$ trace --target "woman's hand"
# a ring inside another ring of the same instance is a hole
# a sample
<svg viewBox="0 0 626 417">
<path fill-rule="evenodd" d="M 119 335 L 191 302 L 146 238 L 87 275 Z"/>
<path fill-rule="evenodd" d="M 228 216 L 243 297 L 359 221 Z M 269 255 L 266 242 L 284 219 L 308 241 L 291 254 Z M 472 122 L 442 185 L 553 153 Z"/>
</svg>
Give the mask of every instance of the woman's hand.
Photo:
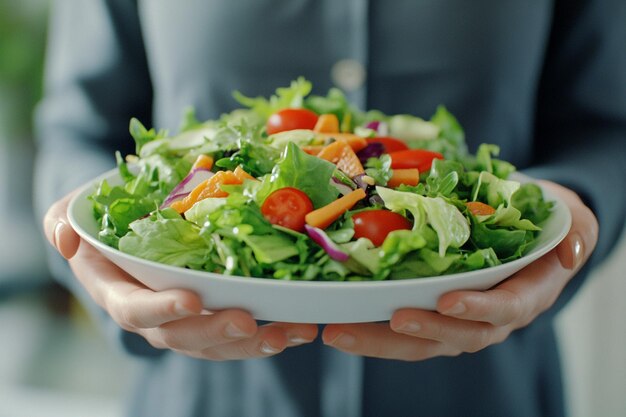
<svg viewBox="0 0 626 417">
<path fill-rule="evenodd" d="M 210 314 L 203 310 L 200 298 L 193 292 L 182 290 L 153 291 L 141 284 L 105 258 L 95 249 L 80 238 L 70 226 L 66 214 L 72 193 L 53 205 L 46 214 L 44 221 L 44 230 L 49 241 L 69 262 L 75 275 L 96 303 L 106 310 L 111 317 L 124 329 L 142 335 L 153 347 L 173 350 L 193 357 L 214 360 L 227 360 L 266 357 L 279 353 L 286 348 L 310 342 L 316 338 L 318 330 L 316 325 L 299 325 L 283 323 L 273 323 L 258 327 L 250 313 L 239 310 L 226 310 Z"/>
<path fill-rule="evenodd" d="M 597 242 L 598 226 L 596 218 L 575 193 L 559 185 L 546 181 L 542 183 L 561 197 L 572 212 L 572 226 L 568 234 L 558 247 L 497 286 L 487 291 L 457 291 L 443 295 L 438 301 L 436 312 L 414 309 L 403 309 L 395 312 L 389 324 L 337 324 L 325 326 L 322 336 L 325 343 L 345 352 L 365 356 L 413 361 L 440 356 L 455 356 L 465 352 L 475 352 L 505 340 L 511 332 L 527 325 L 554 303 L 565 286 L 590 256 Z"/>
</svg>

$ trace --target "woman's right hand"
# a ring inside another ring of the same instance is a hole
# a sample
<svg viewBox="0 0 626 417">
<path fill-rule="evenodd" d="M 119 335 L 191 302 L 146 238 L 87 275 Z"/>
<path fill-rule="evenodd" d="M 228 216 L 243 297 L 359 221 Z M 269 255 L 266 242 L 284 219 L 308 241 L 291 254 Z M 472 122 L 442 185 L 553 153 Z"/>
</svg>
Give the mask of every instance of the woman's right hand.
<svg viewBox="0 0 626 417">
<path fill-rule="evenodd" d="M 250 314 L 244 311 L 232 309 L 211 313 L 203 310 L 199 296 L 191 291 L 180 289 L 153 291 L 137 281 L 103 256 L 93 247 L 81 239 L 71 227 L 67 218 L 67 208 L 73 193 L 53 204 L 44 217 L 44 228 L 47 239 L 69 263 L 75 275 L 96 303 L 106 310 L 111 317 L 125 330 L 142 335 L 154 348 L 169 349 L 192 357 L 213 360 L 230 360 L 256 358 L 272 356 L 287 348 L 310 342 L 316 338 L 318 331 L 317 325 L 305 324 L 271 323 L 260 327 Z"/>
</svg>

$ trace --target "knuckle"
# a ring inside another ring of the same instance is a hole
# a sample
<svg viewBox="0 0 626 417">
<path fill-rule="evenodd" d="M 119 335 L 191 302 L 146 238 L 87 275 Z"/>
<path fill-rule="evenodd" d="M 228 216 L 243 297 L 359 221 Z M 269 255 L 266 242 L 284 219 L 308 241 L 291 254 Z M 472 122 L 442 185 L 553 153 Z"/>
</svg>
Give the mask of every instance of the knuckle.
<svg viewBox="0 0 626 417">
<path fill-rule="evenodd" d="M 519 295 L 511 292 L 509 302 L 507 307 L 509 311 L 508 310 L 508 315 L 505 316 L 506 323 L 511 322 L 520 317 L 524 315 L 524 310 L 522 301 Z"/>
<path fill-rule="evenodd" d="M 129 312 L 127 308 L 118 305 L 112 306 L 110 302 L 107 305 L 107 309 L 109 313 L 115 322 L 123 329 L 129 331 L 134 331 L 137 327 L 132 323 L 132 319 Z"/>
<path fill-rule="evenodd" d="M 227 358 L 224 354 L 217 350 L 213 348 L 206 348 L 208 349 L 203 349 L 199 354 L 195 354 L 195 357 L 209 360 L 217 362 L 223 362 L 231 359 L 232 358 Z"/>
<path fill-rule="evenodd" d="M 484 327 L 480 329 L 475 333 L 466 346 L 465 350 L 470 353 L 474 353 L 479 351 L 492 344 L 493 336 L 493 329 Z"/>
<path fill-rule="evenodd" d="M 161 337 L 158 335 L 154 335 L 156 334 L 152 331 L 147 331 L 143 330 L 145 331 L 137 331 L 136 333 L 140 335 L 142 337 L 153 347 L 157 349 L 166 349 L 167 347 L 163 342 Z"/>
<path fill-rule="evenodd" d="M 164 345 L 173 350 L 186 350 L 187 347 L 185 343 L 177 333 L 173 331 L 162 331 L 162 329 L 159 333 L 162 341 Z"/>
<path fill-rule="evenodd" d="M 384 357 L 388 357 L 389 353 L 386 348 L 386 346 L 382 343 L 372 343 L 367 348 L 368 352 L 368 356 L 371 356 L 379 358 Z M 357 352 L 363 350 L 357 340 L 353 349 Z"/>
<path fill-rule="evenodd" d="M 502 289 L 503 293 L 503 307 L 499 319 L 493 324 L 504 325 L 518 321 L 526 315 L 523 301 L 518 294 L 507 289 Z"/>
<path fill-rule="evenodd" d="M 499 344 L 505 341 L 508 337 L 510 333 L 510 330 L 506 329 L 500 329 L 502 330 L 496 332 L 493 339 L 493 344 Z"/>
<path fill-rule="evenodd" d="M 118 320 L 118 324 L 124 328 L 134 329 L 142 327 L 141 321 L 127 303 L 124 303 L 119 307 L 117 316 Z"/>
<path fill-rule="evenodd" d="M 463 352 L 462 350 L 457 349 L 453 349 L 444 353 L 444 356 L 451 357 L 456 357 L 460 356 Z"/>
<path fill-rule="evenodd" d="M 258 341 L 253 344 L 244 343 L 236 345 L 238 347 L 235 352 L 237 356 L 237 358 L 242 359 L 249 358 L 253 358 L 261 356 L 273 356 L 270 354 L 266 354 L 262 353 L 261 348 L 263 341 Z"/>
</svg>

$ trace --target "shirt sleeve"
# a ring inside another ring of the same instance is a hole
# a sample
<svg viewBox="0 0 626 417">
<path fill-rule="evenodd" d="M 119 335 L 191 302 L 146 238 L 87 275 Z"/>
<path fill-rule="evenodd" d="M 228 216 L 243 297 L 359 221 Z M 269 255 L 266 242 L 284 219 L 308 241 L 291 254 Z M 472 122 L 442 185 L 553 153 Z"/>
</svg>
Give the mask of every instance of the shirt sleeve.
<svg viewBox="0 0 626 417">
<path fill-rule="evenodd" d="M 626 211 L 626 111 L 626 2 L 619 0 L 560 0 L 555 2 L 552 31 L 537 99 L 535 139 L 535 154 L 539 155 L 539 164 L 526 172 L 535 177 L 549 179 L 575 190 L 592 209 L 599 220 L 599 241 L 590 262 L 568 285 L 553 309 L 555 313 L 570 299 L 583 282 L 588 271 L 607 256 L 618 240 L 624 227 L 624 215 Z"/>
<path fill-rule="evenodd" d="M 150 78 L 143 46 L 136 2 L 127 0 L 103 0 L 86 2 L 78 0 L 57 0 L 52 5 L 46 65 L 44 98 L 36 110 L 35 118 L 38 152 L 35 170 L 35 205 L 40 219 L 52 203 L 74 189 L 115 166 L 114 150 L 128 151 L 128 122 L 133 115 L 150 124 L 152 93 Z M 106 333 L 129 350 L 139 354 L 154 354 L 158 352 L 137 336 L 124 334 L 108 315 L 94 303 L 73 275 L 66 261 L 50 248 L 49 263 L 51 272 L 56 279 L 76 295 L 98 320 Z"/>
</svg>

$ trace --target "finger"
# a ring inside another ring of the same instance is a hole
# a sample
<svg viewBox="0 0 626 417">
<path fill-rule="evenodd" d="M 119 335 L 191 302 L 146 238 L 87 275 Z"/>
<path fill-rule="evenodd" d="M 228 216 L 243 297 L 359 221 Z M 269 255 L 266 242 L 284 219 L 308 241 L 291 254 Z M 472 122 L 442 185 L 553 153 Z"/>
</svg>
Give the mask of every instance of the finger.
<svg viewBox="0 0 626 417">
<path fill-rule="evenodd" d="M 550 305 L 562 290 L 565 284 L 571 275 L 571 271 L 563 268 L 554 250 L 545 256 L 539 259 L 491 290 L 485 291 L 456 291 L 444 295 L 438 300 L 437 311 L 444 315 L 457 318 L 484 322 L 499 326 L 514 324 L 517 328 L 526 325 L 538 314 Z"/>
<path fill-rule="evenodd" d="M 585 206 L 577 195 L 569 190 L 556 184 L 544 181 L 543 185 L 549 188 L 563 200 L 572 213 L 572 226 L 567 236 L 557 248 L 511 277 L 493 289 L 485 292 L 469 291 L 450 292 L 439 299 L 437 310 L 443 314 L 459 318 L 483 321 L 497 325 L 516 324 L 517 328 L 525 325 L 552 305 L 565 286 L 574 275 L 575 271 L 588 259 L 597 241 L 598 225 L 595 217 L 589 208 Z"/>
<path fill-rule="evenodd" d="M 265 325 L 258 328 L 257 332 L 253 337 L 230 343 L 219 345 L 197 352 L 186 352 L 190 356 L 218 361 L 250 359 L 267 357 L 275 355 L 281 352 L 288 347 L 288 341 L 286 331 L 280 327 L 268 325 Z"/>
<path fill-rule="evenodd" d="M 43 224 L 44 228 L 44 232 L 49 242 L 60 252 L 62 256 L 68 259 L 74 256 L 79 246 L 80 238 L 71 227 L 67 218 L 67 209 L 69 202 L 76 192 L 72 192 L 51 206 L 45 215 Z"/>
<path fill-rule="evenodd" d="M 76 256 L 70 260 L 70 265 L 78 278 L 94 300 L 107 311 L 120 326 L 127 330 L 156 327 L 164 323 L 193 315 L 200 314 L 202 310 L 202 302 L 197 295 L 189 291 L 175 289 L 155 292 L 145 287 L 103 256 L 87 243 L 82 242 Z"/>
<path fill-rule="evenodd" d="M 184 351 L 200 351 L 212 347 L 251 337 L 257 333 L 257 324 L 250 314 L 244 311 L 234 309 L 221 311 L 210 315 L 199 315 L 169 322 L 141 334 L 152 343 L 172 349 Z"/>
<path fill-rule="evenodd" d="M 390 326 L 393 331 L 410 336 L 436 341 L 453 346 L 457 349 L 464 352 L 476 352 L 490 345 L 504 341 L 512 329 L 505 327 L 497 327 L 487 323 L 453 318 L 429 311 L 413 309 L 403 309 L 395 312 L 390 322 Z"/>
<path fill-rule="evenodd" d="M 366 323 L 349 325 L 343 324 L 326 326 L 322 334 L 324 343 L 344 352 L 363 356 L 410 361 L 422 360 L 438 356 L 454 356 L 460 354 L 459 350 L 436 341 L 409 336 L 392 331 L 388 324 Z"/>
<path fill-rule="evenodd" d="M 597 220 L 590 208 L 585 205 L 577 194 L 557 184 L 547 181 L 541 181 L 543 186 L 550 189 L 560 197 L 567 205 L 572 215 L 572 225 L 570 231 L 563 241 L 557 246 L 556 251 L 560 261 L 565 269 L 577 270 L 591 254 L 595 248 L 598 238 L 598 234 L 599 228 Z"/>
<path fill-rule="evenodd" d="M 299 324 L 289 323 L 277 322 L 268 324 L 267 326 L 279 327 L 285 331 L 288 339 L 288 347 L 291 347 L 312 342 L 317 337 L 319 330 L 317 325 L 313 324 Z"/>
</svg>

